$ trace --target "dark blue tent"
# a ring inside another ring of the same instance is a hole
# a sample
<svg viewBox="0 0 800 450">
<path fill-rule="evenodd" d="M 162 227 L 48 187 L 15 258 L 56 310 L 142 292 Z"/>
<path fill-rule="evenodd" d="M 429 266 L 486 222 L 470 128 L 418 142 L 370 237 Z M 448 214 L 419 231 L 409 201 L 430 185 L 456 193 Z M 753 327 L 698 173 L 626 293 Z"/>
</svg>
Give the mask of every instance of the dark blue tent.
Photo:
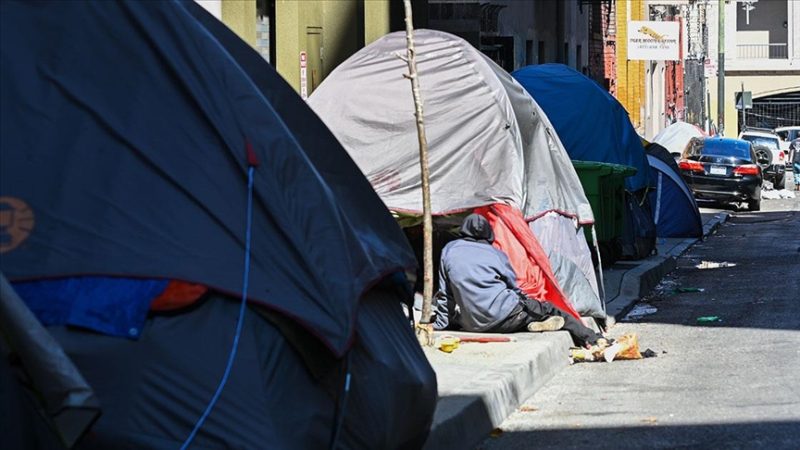
<svg viewBox="0 0 800 450">
<path fill-rule="evenodd" d="M 648 193 L 652 210 L 657 236 L 661 238 L 673 238 L 696 237 L 702 236 L 702 220 L 696 203 L 693 194 L 677 171 L 671 165 L 675 165 L 674 158 L 665 150 L 666 156 L 662 158 L 648 153 L 648 161 L 651 167 L 650 178 L 651 189 Z"/>
<path fill-rule="evenodd" d="M 626 190 L 634 192 L 647 186 L 649 167 L 641 141 L 631 123 L 626 110 L 615 98 L 590 79 L 566 65 L 558 64 L 545 64 L 525 67 L 513 72 L 512 76 L 518 81 L 543 109 L 572 160 L 594 161 L 632 166 L 637 168 L 637 173 L 626 179 Z"/>
<path fill-rule="evenodd" d="M 299 99 L 287 100 L 292 91 L 265 62 L 261 68 L 282 103 L 273 104 L 203 25 L 178 2 L 129 2 L 109 7 L 101 1 L 75 5 L 71 2 L 3 2 L 3 53 L 0 194 L 27 203 L 35 217 L 35 227 L 22 245 L 3 254 L 0 267 L 10 280 L 94 274 L 175 279 L 205 284 L 225 293 L 241 292 L 247 186 L 247 148 L 251 148 L 260 163 L 255 171 L 254 234 L 249 298 L 297 320 L 340 356 L 351 340 L 357 299 L 382 275 L 416 265 L 413 253 L 386 208 L 344 150 L 316 116 Z M 304 132 L 297 131 L 299 117 L 304 120 Z M 78 26 L 91 17 L 95 26 Z"/>
<path fill-rule="evenodd" d="M 152 2 L 0 2 L 0 150 L 0 270 L 17 286 L 30 281 L 90 277 L 154 280 L 179 280 L 207 286 L 210 290 L 195 306 L 168 314 L 149 313 L 136 341 L 55 325 L 48 327 L 95 391 L 104 412 L 91 431 L 95 446 L 176 447 L 188 434 L 221 376 L 236 322 L 236 297 L 243 289 L 249 170 L 253 173 L 252 239 L 248 295 L 250 304 L 242 326 L 242 345 L 226 389 L 195 442 L 202 446 L 309 448 L 327 447 L 334 422 L 343 422 L 341 441 L 346 447 L 418 446 L 424 441 L 437 394 L 434 375 L 397 303 L 403 295 L 384 277 L 415 265 L 413 254 L 398 226 L 355 164 L 317 117 L 268 64 L 193 1 L 166 1 Z M 128 305 L 112 298 L 102 304 L 83 303 L 81 314 L 100 316 Z M 342 376 L 352 368 L 351 406 L 340 411 Z M 26 429 L 9 425 L 3 432 Z"/>
</svg>

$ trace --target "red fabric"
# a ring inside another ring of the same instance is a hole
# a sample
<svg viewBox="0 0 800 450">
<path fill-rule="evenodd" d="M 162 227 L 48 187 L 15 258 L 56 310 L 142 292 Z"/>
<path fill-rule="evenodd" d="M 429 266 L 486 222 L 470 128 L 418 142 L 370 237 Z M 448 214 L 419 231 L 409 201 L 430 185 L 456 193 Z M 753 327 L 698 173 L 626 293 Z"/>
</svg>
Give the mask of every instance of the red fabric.
<svg viewBox="0 0 800 450">
<path fill-rule="evenodd" d="M 517 276 L 517 284 L 528 296 L 534 299 L 547 302 L 580 320 L 580 317 L 562 291 L 554 275 L 547 255 L 541 246 L 519 210 L 503 203 L 488 206 L 477 208 L 475 212 L 485 217 L 492 227 L 495 237 L 494 246 L 506 253 Z"/>
<path fill-rule="evenodd" d="M 252 167 L 256 167 L 260 164 L 257 156 L 249 140 L 245 140 L 246 154 L 247 160 L 247 164 Z"/>
<path fill-rule="evenodd" d="M 460 343 L 494 343 L 509 342 L 512 340 L 507 337 L 459 337 Z"/>
<path fill-rule="evenodd" d="M 161 294 L 152 301 L 150 309 L 154 311 L 168 311 L 185 307 L 191 305 L 207 292 L 208 288 L 204 285 L 191 283 L 175 280 L 171 280 Z"/>
</svg>

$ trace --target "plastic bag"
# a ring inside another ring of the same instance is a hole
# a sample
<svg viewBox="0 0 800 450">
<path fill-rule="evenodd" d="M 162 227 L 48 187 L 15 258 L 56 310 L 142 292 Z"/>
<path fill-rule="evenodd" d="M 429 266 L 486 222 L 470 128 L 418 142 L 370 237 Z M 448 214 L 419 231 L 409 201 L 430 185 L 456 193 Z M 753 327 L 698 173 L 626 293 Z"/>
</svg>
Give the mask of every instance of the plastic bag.
<svg viewBox="0 0 800 450">
<path fill-rule="evenodd" d="M 630 333 L 624 335 L 616 340 L 613 345 L 606 347 L 594 346 L 589 349 L 581 349 L 583 348 L 572 349 L 570 355 L 574 363 L 575 362 L 603 361 L 610 362 L 614 360 L 629 360 L 642 359 L 643 357 L 639 350 L 638 337 L 636 334 Z"/>
<path fill-rule="evenodd" d="M 638 337 L 636 334 L 628 333 L 617 339 L 613 345 L 604 350 L 603 355 L 606 361 L 617 360 L 629 360 L 642 359 L 642 356 L 639 350 Z"/>
</svg>

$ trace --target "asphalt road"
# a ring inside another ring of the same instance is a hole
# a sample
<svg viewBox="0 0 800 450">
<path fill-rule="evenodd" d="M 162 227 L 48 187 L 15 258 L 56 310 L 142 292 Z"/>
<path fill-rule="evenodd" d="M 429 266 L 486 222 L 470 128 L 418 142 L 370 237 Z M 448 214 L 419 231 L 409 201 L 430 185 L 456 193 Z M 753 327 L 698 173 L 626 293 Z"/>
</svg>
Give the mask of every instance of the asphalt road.
<svg viewBox="0 0 800 450">
<path fill-rule="evenodd" d="M 678 266 L 645 301 L 659 310 L 638 320 L 619 323 L 609 334 L 614 337 L 630 332 L 639 334 L 641 349 L 651 348 L 658 357 L 635 361 L 573 364 L 559 374 L 503 423 L 496 437 L 489 438 L 480 446 L 482 450 L 544 448 L 564 449 L 683 448 L 737 448 L 800 449 L 800 198 L 785 200 L 763 200 L 761 212 L 734 211 L 730 220 L 713 236 L 689 249 L 678 261 Z M 705 261 L 734 263 L 732 267 L 697 269 Z M 705 291 L 694 293 L 674 293 L 676 287 L 697 287 Z M 716 316 L 720 321 L 698 324 L 697 317 Z"/>
</svg>

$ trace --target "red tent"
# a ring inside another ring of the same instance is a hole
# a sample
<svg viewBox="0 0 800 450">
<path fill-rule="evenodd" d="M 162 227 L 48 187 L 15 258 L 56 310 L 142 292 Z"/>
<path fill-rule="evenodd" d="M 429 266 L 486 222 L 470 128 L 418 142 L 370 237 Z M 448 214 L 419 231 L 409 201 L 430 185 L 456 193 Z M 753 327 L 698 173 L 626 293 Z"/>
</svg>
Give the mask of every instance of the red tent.
<svg viewBox="0 0 800 450">
<path fill-rule="evenodd" d="M 491 225 L 495 235 L 494 246 L 506 253 L 517 275 L 517 284 L 529 297 L 542 301 L 548 301 L 563 311 L 568 313 L 581 320 L 579 315 L 572 306 L 557 282 L 547 255 L 533 233 L 519 210 L 509 205 L 499 203 L 477 208 L 475 212 L 486 217 Z"/>
</svg>

